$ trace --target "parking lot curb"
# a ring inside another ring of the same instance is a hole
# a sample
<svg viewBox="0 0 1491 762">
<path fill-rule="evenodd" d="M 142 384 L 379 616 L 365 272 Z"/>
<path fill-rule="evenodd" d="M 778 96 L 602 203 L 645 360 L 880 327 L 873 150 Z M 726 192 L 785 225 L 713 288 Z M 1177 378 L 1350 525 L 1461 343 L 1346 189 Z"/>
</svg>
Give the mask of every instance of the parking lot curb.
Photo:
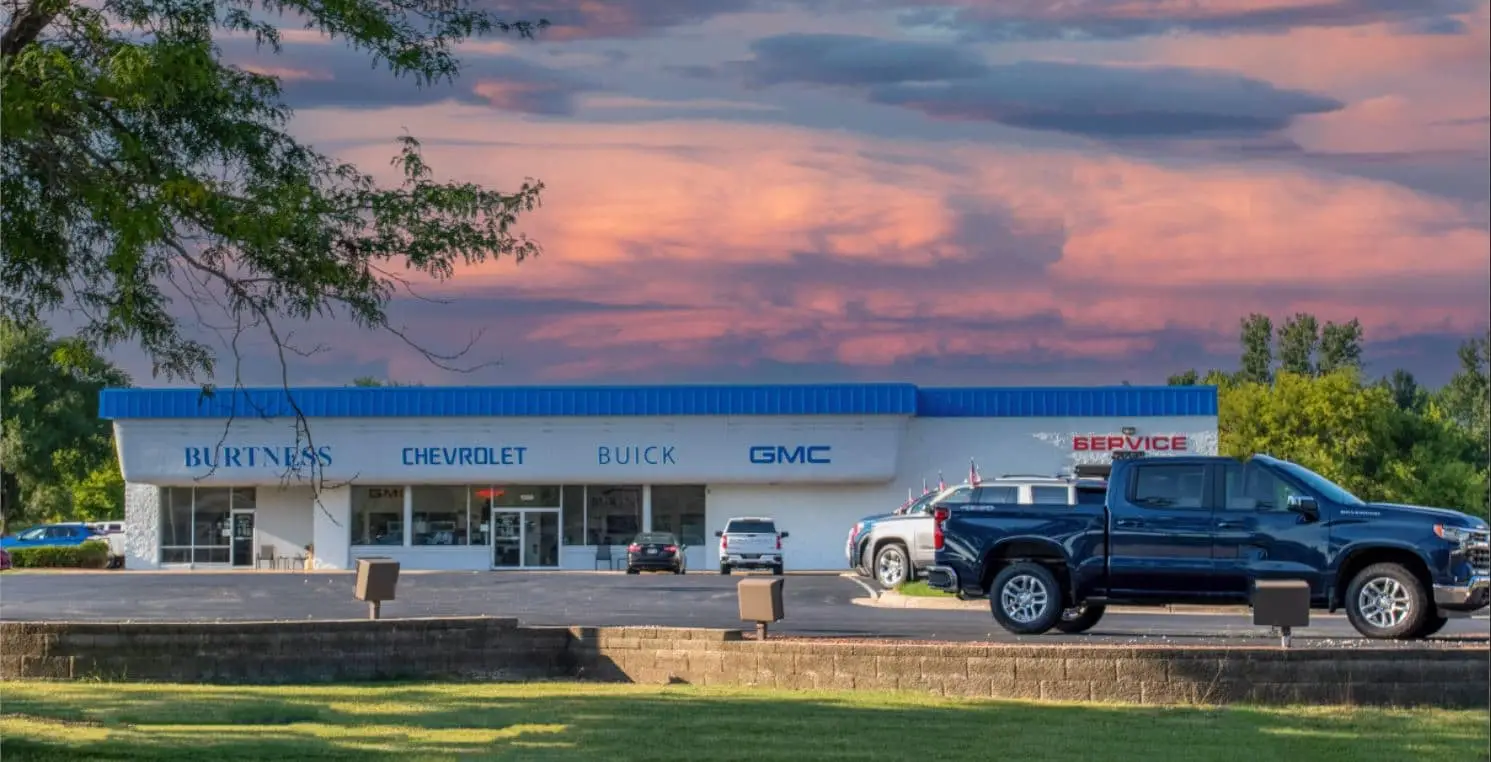
<svg viewBox="0 0 1491 762">
<path fill-rule="evenodd" d="M 884 591 L 874 598 L 858 598 L 853 601 L 857 605 L 880 608 L 987 611 L 989 605 L 986 600 L 960 600 L 950 597 L 908 596 L 892 591 Z M 1110 614 L 1150 614 L 1159 613 L 1251 616 L 1251 608 L 1244 606 L 1206 606 L 1171 605 L 1152 607 L 1114 606 L 1107 609 Z"/>
</svg>

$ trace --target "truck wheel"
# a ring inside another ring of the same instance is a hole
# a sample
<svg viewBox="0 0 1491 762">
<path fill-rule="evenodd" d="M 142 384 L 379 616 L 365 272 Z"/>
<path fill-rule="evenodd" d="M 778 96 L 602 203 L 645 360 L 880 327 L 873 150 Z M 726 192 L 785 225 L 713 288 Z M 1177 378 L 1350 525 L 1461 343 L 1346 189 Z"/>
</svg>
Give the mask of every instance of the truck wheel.
<svg viewBox="0 0 1491 762">
<path fill-rule="evenodd" d="M 991 585 L 989 598 L 994 619 L 1007 631 L 1021 635 L 1043 634 L 1058 624 L 1063 612 L 1061 589 L 1055 575 L 1043 565 L 1029 562 L 1020 562 L 1008 566 L 996 575 Z"/>
<path fill-rule="evenodd" d="M 874 564 L 875 578 L 877 582 L 887 589 L 893 589 L 910 579 L 910 563 L 904 546 L 894 543 L 885 546 L 877 553 Z"/>
<path fill-rule="evenodd" d="M 1364 637 L 1375 639 L 1407 639 L 1416 637 L 1430 613 L 1428 597 L 1421 582 L 1407 569 L 1397 563 L 1381 563 L 1369 566 L 1357 574 L 1348 586 L 1345 603 L 1346 613 L 1351 624 Z"/>
<path fill-rule="evenodd" d="M 1105 612 L 1105 604 L 1087 604 L 1076 608 L 1065 610 L 1055 625 L 1055 629 L 1066 634 L 1078 634 L 1088 631 L 1100 621 Z"/>
</svg>

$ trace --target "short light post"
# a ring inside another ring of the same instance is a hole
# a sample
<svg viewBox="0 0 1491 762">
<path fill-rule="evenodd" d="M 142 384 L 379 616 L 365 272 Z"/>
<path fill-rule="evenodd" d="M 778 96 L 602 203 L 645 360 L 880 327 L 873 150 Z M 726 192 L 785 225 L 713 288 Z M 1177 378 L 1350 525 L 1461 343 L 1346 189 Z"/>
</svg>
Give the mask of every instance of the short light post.
<svg viewBox="0 0 1491 762">
<path fill-rule="evenodd" d="M 395 592 L 399 574 L 400 565 L 398 561 L 384 557 L 358 559 L 355 593 L 355 598 L 369 603 L 369 619 L 376 620 L 380 618 L 382 601 L 395 600 Z"/>
<path fill-rule="evenodd" d="M 1309 584 L 1303 580 L 1269 580 L 1255 582 L 1252 603 L 1255 625 L 1268 626 L 1277 630 L 1280 635 L 1282 648 L 1290 648 L 1293 628 L 1309 626 L 1310 592 Z"/>
<path fill-rule="evenodd" d="M 738 593 L 740 616 L 741 620 L 755 622 L 759 640 L 767 639 L 768 625 L 784 618 L 783 601 L 783 579 L 776 577 L 766 578 L 744 578 L 738 585 Z"/>
</svg>

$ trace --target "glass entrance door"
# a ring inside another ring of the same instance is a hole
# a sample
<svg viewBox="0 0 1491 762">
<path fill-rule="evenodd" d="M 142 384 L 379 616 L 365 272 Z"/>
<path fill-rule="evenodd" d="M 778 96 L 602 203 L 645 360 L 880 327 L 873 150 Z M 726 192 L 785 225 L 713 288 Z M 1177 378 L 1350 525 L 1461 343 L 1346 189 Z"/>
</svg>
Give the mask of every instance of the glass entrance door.
<svg viewBox="0 0 1491 762">
<path fill-rule="evenodd" d="M 231 518 L 231 567 L 250 567 L 255 566 L 254 560 L 255 514 L 251 511 L 233 511 Z"/>
<path fill-rule="evenodd" d="M 526 511 L 524 523 L 524 563 L 525 567 L 550 568 L 559 566 L 560 524 L 558 511 Z"/>
<path fill-rule="evenodd" d="M 493 568 L 553 568 L 559 566 L 560 528 L 559 512 L 554 510 L 515 510 L 493 509 L 492 524 Z"/>
<path fill-rule="evenodd" d="M 499 568 L 513 568 L 522 566 L 522 511 L 494 510 L 492 515 L 491 530 L 493 549 L 493 566 Z"/>
</svg>

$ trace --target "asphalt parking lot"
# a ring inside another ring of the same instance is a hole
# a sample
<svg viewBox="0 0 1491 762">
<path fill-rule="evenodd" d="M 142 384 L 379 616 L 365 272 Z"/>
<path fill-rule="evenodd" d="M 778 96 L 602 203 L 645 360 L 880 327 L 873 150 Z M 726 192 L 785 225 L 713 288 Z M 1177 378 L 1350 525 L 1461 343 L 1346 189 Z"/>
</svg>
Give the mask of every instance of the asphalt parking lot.
<svg viewBox="0 0 1491 762">
<path fill-rule="evenodd" d="M 99 572 L 6 574 L 0 581 L 0 620 L 169 621 L 343 619 L 366 617 L 366 606 L 354 599 L 352 574 L 310 573 Z M 516 617 L 527 625 L 639 625 L 741 628 L 735 589 L 741 577 L 709 574 L 628 576 L 620 574 L 571 572 L 450 572 L 446 573 L 405 573 L 400 579 L 397 600 L 383 604 L 384 618 L 477 615 Z M 786 618 L 772 630 L 784 634 L 858 638 L 1020 642 L 1127 642 L 1160 645 L 1277 642 L 1245 616 L 1233 614 L 1113 613 L 1088 635 L 1017 637 L 1001 631 L 986 612 L 872 608 L 852 603 L 869 593 L 853 579 L 830 575 L 788 575 L 784 587 Z M 1296 645 L 1329 644 L 1345 647 L 1394 647 L 1357 637 L 1344 617 L 1312 614 L 1312 626 L 1295 634 Z M 1433 643 L 1487 642 L 1491 623 L 1482 618 L 1454 620 Z"/>
</svg>

